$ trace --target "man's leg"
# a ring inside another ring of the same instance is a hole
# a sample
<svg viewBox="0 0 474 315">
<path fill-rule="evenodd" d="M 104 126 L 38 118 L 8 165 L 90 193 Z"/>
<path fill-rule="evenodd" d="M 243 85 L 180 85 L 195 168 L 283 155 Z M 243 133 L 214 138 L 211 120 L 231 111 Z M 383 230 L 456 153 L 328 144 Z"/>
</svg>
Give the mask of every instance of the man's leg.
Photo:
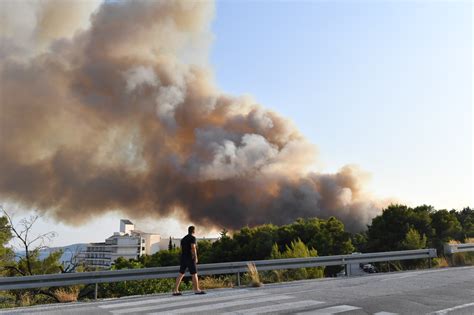
<svg viewBox="0 0 474 315">
<path fill-rule="evenodd" d="M 202 292 L 199 287 L 199 283 L 197 273 L 197 269 L 196 264 L 193 260 L 189 266 L 190 273 L 192 278 L 193 288 L 194 292 L 196 293 L 200 293 Z"/>
<path fill-rule="evenodd" d="M 187 270 L 187 265 L 185 261 L 182 259 L 181 258 L 179 273 L 176 279 L 175 287 L 173 293 L 179 293 L 179 287 L 182 280 L 185 274 L 186 268 Z"/>
<path fill-rule="evenodd" d="M 200 292 L 201 290 L 199 289 L 199 285 L 197 273 L 193 273 L 195 274 L 192 274 L 192 278 L 193 288 L 194 292 Z"/>
<path fill-rule="evenodd" d="M 179 274 L 176 279 L 175 289 L 174 289 L 173 293 L 178 293 L 179 291 L 179 287 L 182 280 L 184 276 L 184 273 L 179 273 Z"/>
</svg>

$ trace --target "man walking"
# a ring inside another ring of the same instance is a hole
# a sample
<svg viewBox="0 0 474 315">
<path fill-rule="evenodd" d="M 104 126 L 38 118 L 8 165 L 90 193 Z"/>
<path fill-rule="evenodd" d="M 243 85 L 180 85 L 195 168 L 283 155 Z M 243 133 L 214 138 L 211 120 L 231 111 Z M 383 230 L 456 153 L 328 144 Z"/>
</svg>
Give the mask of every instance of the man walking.
<svg viewBox="0 0 474 315">
<path fill-rule="evenodd" d="M 173 293 L 174 296 L 183 295 L 179 290 L 179 286 L 185 274 L 186 269 L 188 269 L 192 277 L 193 289 L 196 294 L 205 294 L 206 292 L 199 289 L 199 286 L 197 274 L 197 270 L 196 266 L 198 262 L 197 252 L 196 245 L 196 239 L 194 236 L 195 230 L 195 226 L 188 226 L 188 233 L 181 241 L 181 249 L 180 268 L 178 277 L 176 279 L 176 284 Z"/>
</svg>

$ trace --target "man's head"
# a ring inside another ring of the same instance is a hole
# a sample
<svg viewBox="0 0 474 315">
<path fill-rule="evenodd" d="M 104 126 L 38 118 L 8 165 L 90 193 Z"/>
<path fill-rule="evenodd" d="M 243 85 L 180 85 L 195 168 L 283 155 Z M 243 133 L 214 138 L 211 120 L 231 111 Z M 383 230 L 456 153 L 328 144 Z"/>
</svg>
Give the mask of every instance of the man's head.
<svg viewBox="0 0 474 315">
<path fill-rule="evenodd" d="M 189 226 L 188 229 L 188 233 L 190 234 L 194 234 L 195 232 L 195 227 L 193 226 Z"/>
</svg>

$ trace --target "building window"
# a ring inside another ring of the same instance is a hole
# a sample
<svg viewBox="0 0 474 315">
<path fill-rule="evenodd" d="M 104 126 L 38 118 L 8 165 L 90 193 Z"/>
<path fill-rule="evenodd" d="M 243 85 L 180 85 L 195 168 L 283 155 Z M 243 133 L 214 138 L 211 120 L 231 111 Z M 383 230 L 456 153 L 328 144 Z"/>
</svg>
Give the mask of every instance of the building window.
<svg viewBox="0 0 474 315">
<path fill-rule="evenodd" d="M 145 247 L 142 247 L 142 251 L 145 251 Z"/>
</svg>

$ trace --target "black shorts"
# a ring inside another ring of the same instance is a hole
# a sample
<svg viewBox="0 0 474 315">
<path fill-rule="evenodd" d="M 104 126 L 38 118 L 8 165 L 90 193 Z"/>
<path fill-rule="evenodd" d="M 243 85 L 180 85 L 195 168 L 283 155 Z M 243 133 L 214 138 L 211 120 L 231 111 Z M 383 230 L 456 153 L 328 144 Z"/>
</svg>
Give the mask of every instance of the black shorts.
<svg viewBox="0 0 474 315">
<path fill-rule="evenodd" d="M 188 269 L 189 269 L 190 274 L 192 275 L 197 273 L 197 270 L 195 261 L 191 259 L 181 259 L 180 268 L 179 272 L 182 274 L 184 274 L 187 268 Z"/>
</svg>

